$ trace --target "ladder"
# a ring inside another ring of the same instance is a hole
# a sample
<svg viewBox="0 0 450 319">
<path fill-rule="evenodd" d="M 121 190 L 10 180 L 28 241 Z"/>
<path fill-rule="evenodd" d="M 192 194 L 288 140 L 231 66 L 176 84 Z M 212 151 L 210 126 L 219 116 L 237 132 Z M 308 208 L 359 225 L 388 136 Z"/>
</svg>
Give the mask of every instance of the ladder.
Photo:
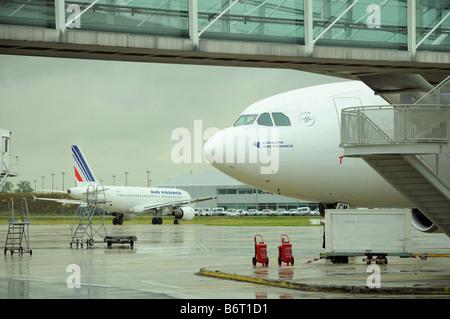
<svg viewBox="0 0 450 319">
<path fill-rule="evenodd" d="M 94 238 L 95 235 L 102 237 L 102 241 L 107 236 L 106 229 L 104 225 L 104 215 L 103 208 L 106 202 L 106 198 L 103 185 L 93 186 L 95 185 L 89 185 L 86 191 L 86 198 L 85 202 L 79 206 L 71 224 L 71 235 L 70 248 L 72 248 L 73 244 L 79 245 L 83 248 L 83 243 L 86 243 L 87 247 L 92 247 L 95 241 Z M 100 215 L 100 222 L 94 218 L 96 215 Z"/>
<path fill-rule="evenodd" d="M 22 198 L 21 203 L 21 211 L 19 215 L 15 215 L 14 208 L 14 203 L 13 198 L 10 198 L 8 202 L 9 222 L 8 232 L 4 249 L 5 256 L 8 250 L 11 252 L 11 256 L 15 251 L 21 254 L 28 253 L 32 254 L 32 250 L 29 249 L 29 228 L 30 222 L 28 208 L 26 198 Z"/>
</svg>

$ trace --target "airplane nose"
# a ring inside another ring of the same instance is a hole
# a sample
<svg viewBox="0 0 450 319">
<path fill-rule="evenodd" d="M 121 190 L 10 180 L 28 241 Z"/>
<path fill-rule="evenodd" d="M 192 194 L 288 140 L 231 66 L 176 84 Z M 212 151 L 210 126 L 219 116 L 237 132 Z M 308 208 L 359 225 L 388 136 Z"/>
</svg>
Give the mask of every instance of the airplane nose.
<svg viewBox="0 0 450 319">
<path fill-rule="evenodd" d="M 218 132 L 211 137 L 205 144 L 203 150 L 204 158 L 212 165 L 219 170 L 226 174 L 231 173 L 235 166 L 235 162 L 230 160 L 227 161 L 227 151 L 234 150 L 235 147 L 234 138 L 229 130 L 225 129 Z"/>
</svg>

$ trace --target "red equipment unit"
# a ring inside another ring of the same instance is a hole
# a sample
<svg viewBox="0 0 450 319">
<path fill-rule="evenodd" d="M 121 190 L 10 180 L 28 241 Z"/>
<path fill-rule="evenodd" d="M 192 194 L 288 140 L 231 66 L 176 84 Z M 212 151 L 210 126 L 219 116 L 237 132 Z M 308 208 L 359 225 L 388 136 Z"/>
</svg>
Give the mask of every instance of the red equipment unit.
<svg viewBox="0 0 450 319">
<path fill-rule="evenodd" d="M 281 266 L 282 262 L 286 262 L 288 266 L 290 264 L 288 263 L 294 264 L 294 258 L 292 255 L 292 245 L 289 241 L 289 237 L 285 234 L 280 235 L 281 241 L 281 246 L 278 246 L 279 251 L 278 264 Z"/>
<path fill-rule="evenodd" d="M 258 263 L 262 263 L 264 265 L 268 266 L 269 261 L 267 255 L 267 246 L 268 245 L 264 244 L 263 238 L 261 235 L 257 234 L 254 236 L 255 248 L 255 255 L 252 259 L 252 262 L 255 267 L 257 262 Z M 259 239 L 261 240 L 257 241 L 257 237 L 261 238 Z"/>
</svg>

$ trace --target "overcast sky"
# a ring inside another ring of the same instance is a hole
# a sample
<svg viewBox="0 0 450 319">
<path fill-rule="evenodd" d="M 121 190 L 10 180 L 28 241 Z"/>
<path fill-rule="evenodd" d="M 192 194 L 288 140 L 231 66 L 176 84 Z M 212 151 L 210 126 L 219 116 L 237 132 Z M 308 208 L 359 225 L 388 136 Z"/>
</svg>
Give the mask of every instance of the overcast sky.
<svg viewBox="0 0 450 319">
<path fill-rule="evenodd" d="M 54 173 L 54 189 L 62 189 L 62 172 L 65 172 L 65 188 L 75 185 L 70 145 L 77 144 L 81 147 L 97 178 L 103 180 L 104 185 L 111 185 L 115 174 L 115 185 L 125 185 L 125 172 L 128 172 L 128 186 L 146 186 L 148 169 L 153 187 L 178 175 L 216 170 L 207 163 L 177 164 L 171 160 L 171 150 L 178 141 L 171 140 L 171 134 L 177 128 L 184 127 L 194 133 L 194 120 L 202 120 L 203 130 L 211 127 L 222 128 L 230 126 L 247 106 L 266 97 L 302 87 L 340 81 L 336 78 L 289 70 L 220 67 L 81 60 L 0 55 L 0 128 L 12 130 L 11 153 L 20 157 L 20 176 L 9 180 L 15 185 L 22 180 L 30 181 L 33 188 L 35 179 L 39 191 L 44 176 L 44 188 L 51 189 L 51 174 Z"/>
</svg>

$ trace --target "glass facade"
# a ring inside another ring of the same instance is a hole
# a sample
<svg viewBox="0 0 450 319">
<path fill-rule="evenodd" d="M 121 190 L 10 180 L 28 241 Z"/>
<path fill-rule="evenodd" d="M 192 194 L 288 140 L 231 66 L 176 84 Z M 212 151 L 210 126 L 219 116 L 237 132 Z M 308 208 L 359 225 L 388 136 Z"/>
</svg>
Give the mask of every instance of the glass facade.
<svg viewBox="0 0 450 319">
<path fill-rule="evenodd" d="M 227 12 L 218 19 L 218 21 L 205 30 L 203 38 L 240 39 L 238 40 L 255 41 L 293 43 L 301 43 L 303 40 L 304 29 L 303 0 L 261 0 L 257 1 L 247 0 L 236 2 L 233 0 L 209 1 L 211 0 L 198 0 L 198 8 L 199 30 L 200 32 L 209 25 L 211 21 L 228 8 L 232 6 Z"/>
<path fill-rule="evenodd" d="M 406 0 L 391 0 L 387 1 L 365 0 L 360 0 L 353 5 L 354 1 L 350 0 L 340 0 L 334 1 L 324 0 L 322 1 L 313 1 L 314 39 L 317 39 L 317 44 L 324 45 L 363 46 L 377 46 L 383 43 L 383 47 L 406 48 L 407 32 L 407 11 Z"/>
<path fill-rule="evenodd" d="M 55 5 L 53 1 L 40 0 L 20 1 L 5 0 L 0 3 L 0 24 L 19 25 L 39 27 L 50 28 L 55 28 Z"/>
<path fill-rule="evenodd" d="M 289 210 L 292 209 L 296 209 L 300 207 L 308 207 L 312 210 L 318 209 L 318 204 L 316 203 L 307 202 L 291 199 L 287 202 L 285 197 L 277 196 L 275 199 L 273 194 L 254 188 L 238 187 L 239 188 L 230 187 L 226 188 L 217 188 L 217 207 L 221 207 L 225 209 L 242 209 L 247 210 L 252 209 L 256 209 L 260 211 L 267 208 L 274 210 L 281 209 Z"/>
<path fill-rule="evenodd" d="M 441 50 L 450 51 L 450 1 L 439 1 L 417 0 L 416 11 L 416 19 L 417 31 L 416 42 L 418 43 L 424 39 L 423 43 L 418 48 L 418 50 Z"/>
<path fill-rule="evenodd" d="M 306 25 L 312 25 L 312 37 L 314 45 L 331 46 L 389 48 L 404 50 L 408 50 L 408 0 L 402 0 L 303 0 L 197 0 L 196 14 L 192 11 L 193 23 L 197 23 L 199 39 L 208 39 L 265 42 L 272 43 L 305 44 Z M 159 35 L 173 37 L 190 38 L 189 25 L 190 19 L 189 0 L 98 0 L 94 5 L 94 0 L 68 0 L 60 2 L 64 5 L 64 18 L 68 29 L 77 30 L 89 30 L 138 34 Z M 448 1 L 416 0 L 414 20 L 417 50 L 450 51 L 450 10 Z M 55 2 L 60 0 L 2 0 L 0 4 L 0 24 L 32 26 L 50 28 L 55 28 Z M 307 24 L 310 15 L 313 20 Z M 74 20 L 81 12 L 81 16 Z"/>
<path fill-rule="evenodd" d="M 80 28 L 89 30 L 108 31 L 130 33 L 139 33 L 157 35 L 183 37 L 188 37 L 189 30 L 188 25 L 188 0 L 169 1 L 159 0 L 99 0 L 93 7 L 84 13 L 80 19 Z M 66 6 L 71 5 L 72 10 L 66 13 L 66 21 L 70 19 L 70 15 L 75 16 L 78 9 L 77 6 L 82 10 L 88 6 L 90 2 L 80 1 L 66 1 Z"/>
</svg>

